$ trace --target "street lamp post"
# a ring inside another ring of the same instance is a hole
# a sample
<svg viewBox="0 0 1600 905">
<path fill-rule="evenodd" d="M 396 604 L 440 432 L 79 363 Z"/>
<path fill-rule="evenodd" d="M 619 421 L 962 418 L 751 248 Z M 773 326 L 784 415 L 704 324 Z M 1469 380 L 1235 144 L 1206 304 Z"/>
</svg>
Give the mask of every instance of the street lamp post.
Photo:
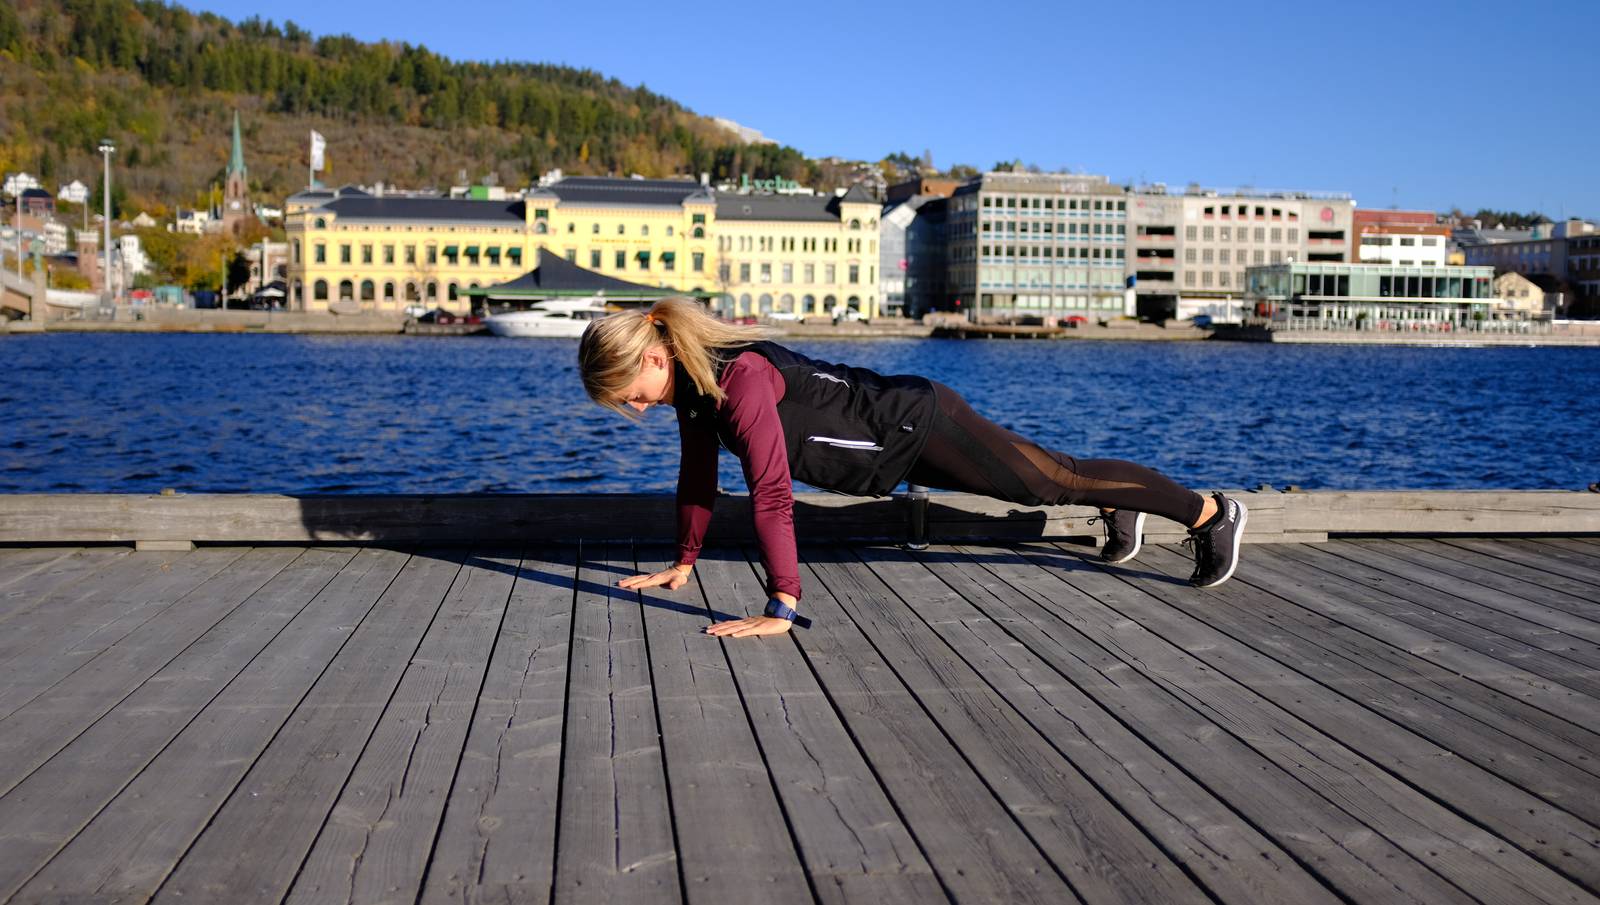
<svg viewBox="0 0 1600 905">
<path fill-rule="evenodd" d="M 103 155 L 104 163 L 103 200 L 103 216 L 104 266 L 102 272 L 104 295 L 108 300 L 115 302 L 112 294 L 111 271 L 113 257 L 111 247 L 111 190 L 110 157 L 116 150 L 111 138 L 101 140 L 97 150 Z"/>
</svg>

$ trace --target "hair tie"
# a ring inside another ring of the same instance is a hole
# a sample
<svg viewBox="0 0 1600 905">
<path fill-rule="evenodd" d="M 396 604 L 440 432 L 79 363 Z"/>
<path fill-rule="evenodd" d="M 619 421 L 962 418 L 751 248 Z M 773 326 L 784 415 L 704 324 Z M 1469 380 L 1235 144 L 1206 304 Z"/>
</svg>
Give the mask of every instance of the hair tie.
<svg viewBox="0 0 1600 905">
<path fill-rule="evenodd" d="M 646 312 L 644 315 L 645 320 L 652 325 L 658 325 L 662 322 L 658 320 L 657 316 L 650 312 Z"/>
</svg>

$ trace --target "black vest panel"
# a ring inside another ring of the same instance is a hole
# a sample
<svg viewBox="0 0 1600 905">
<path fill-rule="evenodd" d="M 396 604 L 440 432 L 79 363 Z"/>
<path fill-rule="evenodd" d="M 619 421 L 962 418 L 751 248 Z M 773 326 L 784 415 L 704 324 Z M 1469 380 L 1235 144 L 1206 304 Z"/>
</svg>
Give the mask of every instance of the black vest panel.
<svg viewBox="0 0 1600 905">
<path fill-rule="evenodd" d="M 765 358 L 782 374 L 786 392 L 777 407 L 785 438 L 792 478 L 826 490 L 861 496 L 887 496 L 903 480 L 923 450 L 932 427 L 936 403 L 931 381 L 919 376 L 885 376 L 866 369 L 817 361 L 769 341 L 729 350 L 730 359 L 748 350 Z M 676 372 L 677 406 L 689 419 L 711 418 L 726 446 L 725 431 L 709 397 L 701 395 L 681 367 Z"/>
</svg>

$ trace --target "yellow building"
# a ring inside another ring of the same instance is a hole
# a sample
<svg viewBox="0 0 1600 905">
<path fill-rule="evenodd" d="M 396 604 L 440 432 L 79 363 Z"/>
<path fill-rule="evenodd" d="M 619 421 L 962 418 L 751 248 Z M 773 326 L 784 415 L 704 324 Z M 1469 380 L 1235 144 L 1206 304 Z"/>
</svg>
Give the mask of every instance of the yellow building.
<svg viewBox="0 0 1600 905">
<path fill-rule="evenodd" d="M 846 306 L 869 318 L 878 314 L 878 205 L 859 187 L 840 197 L 720 194 L 692 181 L 573 177 L 531 190 L 523 200 L 485 200 L 328 193 L 329 201 L 305 192 L 285 204 L 289 247 L 289 302 L 297 310 L 322 311 L 339 302 L 382 313 L 415 304 L 465 313 L 471 304 L 465 290 L 508 282 L 536 266 L 542 248 L 580 267 L 637 284 L 668 288 L 713 299 L 713 307 L 729 317 L 782 311 L 823 316 Z"/>
<path fill-rule="evenodd" d="M 718 264 L 714 305 L 727 316 L 790 314 L 801 316 L 829 316 L 837 309 L 850 308 L 868 319 L 878 315 L 878 217 L 882 206 L 858 185 L 839 197 L 718 193 L 716 227 Z"/>
</svg>

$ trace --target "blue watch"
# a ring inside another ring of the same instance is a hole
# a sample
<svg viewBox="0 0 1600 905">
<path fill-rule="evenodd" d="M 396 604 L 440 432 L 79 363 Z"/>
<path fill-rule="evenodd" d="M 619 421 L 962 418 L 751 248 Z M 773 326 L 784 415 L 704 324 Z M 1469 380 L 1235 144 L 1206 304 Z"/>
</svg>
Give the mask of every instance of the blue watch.
<svg viewBox="0 0 1600 905">
<path fill-rule="evenodd" d="M 769 599 L 763 615 L 770 618 L 780 618 L 788 620 L 801 628 L 809 628 L 812 620 L 798 614 L 796 610 L 775 597 Z"/>
</svg>

